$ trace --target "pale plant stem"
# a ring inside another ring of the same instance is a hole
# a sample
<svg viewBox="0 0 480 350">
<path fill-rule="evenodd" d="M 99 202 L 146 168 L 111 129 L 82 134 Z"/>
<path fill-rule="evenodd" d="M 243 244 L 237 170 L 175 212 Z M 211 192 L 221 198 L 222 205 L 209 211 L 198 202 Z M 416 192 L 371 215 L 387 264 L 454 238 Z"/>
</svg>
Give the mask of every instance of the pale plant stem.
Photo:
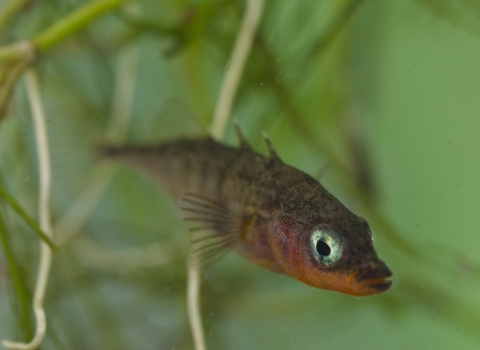
<svg viewBox="0 0 480 350">
<path fill-rule="evenodd" d="M 44 113 L 40 98 L 37 78 L 35 72 L 30 69 L 25 74 L 27 85 L 27 90 L 34 120 L 39 156 L 40 178 L 40 195 L 39 208 L 40 228 L 51 237 L 52 231 L 50 220 L 49 202 L 50 184 L 50 162 Z M 76 234 L 91 214 L 103 195 L 112 177 L 112 167 L 107 164 L 102 164 L 93 175 L 86 191 L 58 223 L 54 228 L 64 234 L 62 242 Z M 112 110 L 112 124 L 118 123 L 122 126 L 109 128 L 111 137 L 120 142 L 125 136 L 133 103 L 133 95 L 135 84 L 135 73 L 125 74 L 124 70 L 127 65 L 130 72 L 136 72 L 137 55 L 136 48 L 132 48 L 124 55 L 120 54 L 116 85 Z M 47 322 L 43 304 L 51 263 L 51 252 L 49 246 L 42 242 L 38 277 L 33 302 L 33 306 L 37 324 L 35 336 L 30 343 L 18 343 L 5 340 L 1 343 L 5 348 L 24 350 L 37 349 L 41 344 L 45 335 Z M 115 114 L 120 111 L 119 115 Z"/>
<path fill-rule="evenodd" d="M 229 64 L 223 80 L 216 107 L 212 124 L 210 131 L 213 139 L 222 140 L 232 108 L 232 106 L 245 65 L 246 61 L 251 50 L 254 38 L 258 28 L 263 6 L 263 0 L 248 0 L 246 9 L 241 26 Z M 187 293 L 187 304 L 189 320 L 194 343 L 195 350 L 206 350 L 205 339 L 199 302 L 201 281 L 200 276 L 200 266 L 196 264 L 194 259 L 190 259 L 191 261 L 187 264 L 188 268 Z"/>
<path fill-rule="evenodd" d="M 44 112 L 42 104 L 37 76 L 33 68 L 31 68 L 26 71 L 25 75 L 28 97 L 32 112 L 35 133 L 37 146 L 39 169 L 39 226 L 51 239 L 52 235 L 50 212 L 50 201 L 51 171 L 47 131 Z M 4 340 L 2 344 L 5 348 L 12 349 L 26 349 L 24 350 L 36 349 L 40 346 L 44 338 L 46 332 L 47 322 L 43 303 L 48 280 L 52 256 L 52 252 L 47 244 L 42 241 L 40 243 L 40 257 L 37 281 L 33 299 L 33 308 L 36 320 L 36 329 L 34 337 L 29 343 L 21 343 Z"/>
<path fill-rule="evenodd" d="M 136 76 L 138 59 L 138 49 L 135 45 L 125 49 L 119 53 L 115 79 L 115 84 L 111 110 L 111 117 L 106 134 L 106 138 L 110 143 L 119 144 L 123 143 L 127 135 L 128 126 L 131 120 L 132 110 L 134 99 Z M 104 162 L 97 167 L 85 188 L 67 213 L 56 222 L 54 230 L 59 238 L 59 245 L 63 244 L 75 236 L 81 229 L 83 225 L 88 219 L 103 196 L 109 185 L 114 173 L 112 164 Z"/>
<path fill-rule="evenodd" d="M 200 296 L 200 287 L 201 283 L 200 276 L 200 267 L 194 264 L 194 260 L 187 264 L 188 268 L 187 293 L 187 303 L 188 313 L 192 335 L 193 337 L 195 350 L 206 350 L 206 345 L 199 302 Z"/>
<path fill-rule="evenodd" d="M 263 0 L 248 0 L 247 7 L 242 22 L 238 37 L 225 73 L 217 102 L 211 129 L 211 134 L 216 140 L 221 140 L 225 131 L 226 127 L 232 108 L 233 103 L 248 56 L 250 52 L 259 23 L 263 6 Z"/>
</svg>

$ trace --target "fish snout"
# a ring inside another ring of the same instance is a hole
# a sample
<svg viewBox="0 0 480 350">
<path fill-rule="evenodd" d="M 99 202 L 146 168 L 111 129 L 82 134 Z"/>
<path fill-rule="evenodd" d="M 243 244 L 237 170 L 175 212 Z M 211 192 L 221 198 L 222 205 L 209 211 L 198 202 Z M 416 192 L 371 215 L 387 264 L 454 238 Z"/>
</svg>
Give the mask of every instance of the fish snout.
<svg viewBox="0 0 480 350">
<path fill-rule="evenodd" d="M 392 276 L 392 271 L 388 268 L 384 262 L 380 260 L 374 263 L 365 264 L 361 266 L 359 271 L 355 274 L 356 286 L 359 295 L 368 295 L 380 293 L 385 291 L 389 289 L 392 283 L 390 279 Z"/>
</svg>

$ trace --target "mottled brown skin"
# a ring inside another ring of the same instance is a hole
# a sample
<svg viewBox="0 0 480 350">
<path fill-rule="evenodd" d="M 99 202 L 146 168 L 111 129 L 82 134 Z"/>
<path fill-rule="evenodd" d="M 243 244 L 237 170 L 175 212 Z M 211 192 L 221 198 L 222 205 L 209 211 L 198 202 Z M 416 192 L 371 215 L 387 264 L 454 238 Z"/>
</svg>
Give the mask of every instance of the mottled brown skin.
<svg viewBox="0 0 480 350">
<path fill-rule="evenodd" d="M 243 218 L 238 240 L 233 249 L 238 253 L 254 263 L 275 272 L 286 274 L 314 287 L 360 296 L 374 294 L 387 290 L 391 283 L 388 279 L 391 275 L 390 270 L 377 256 L 372 243 L 372 234 L 366 220 L 353 214 L 317 181 L 308 175 L 283 163 L 278 157 L 265 157 L 246 147 L 236 149 L 216 142 L 209 138 L 199 139 L 185 139 L 167 143 L 154 147 L 131 147 L 108 150 L 110 156 L 127 162 L 145 171 L 160 181 L 176 199 L 187 193 L 193 193 L 217 202 Z M 334 266 L 326 267 L 313 256 L 309 240 L 313 229 L 320 225 L 334 230 L 341 236 L 344 246 L 343 255 Z"/>
</svg>

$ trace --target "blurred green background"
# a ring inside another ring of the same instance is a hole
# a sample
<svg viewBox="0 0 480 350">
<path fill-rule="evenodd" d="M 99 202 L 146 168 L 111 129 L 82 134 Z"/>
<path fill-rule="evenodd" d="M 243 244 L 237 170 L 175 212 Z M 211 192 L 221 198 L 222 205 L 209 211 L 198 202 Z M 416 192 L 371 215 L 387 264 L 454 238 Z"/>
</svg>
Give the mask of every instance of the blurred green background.
<svg viewBox="0 0 480 350">
<path fill-rule="evenodd" d="M 478 233 L 480 200 L 480 2 L 461 0 L 357 1 L 269 0 L 265 4 L 259 31 L 243 77 L 233 112 L 255 149 L 265 153 L 261 132 L 266 131 L 284 161 L 317 177 L 354 212 L 367 218 L 374 230 L 377 253 L 393 269 L 393 287 L 385 294 L 360 298 L 314 289 L 289 278 L 260 269 L 232 253 L 203 272 L 202 307 L 208 349 L 442 349 L 447 348 L 478 349 L 480 345 L 480 237 Z M 95 155 L 95 146 L 106 141 L 137 144 L 161 141 L 162 107 L 173 98 L 184 102 L 208 127 L 245 6 L 244 1 L 142 0 L 113 10 L 40 55 L 36 62 L 48 122 L 53 173 L 52 206 L 56 240 L 62 243 L 54 258 L 46 300 L 48 331 L 42 349 L 193 349 L 185 303 L 188 235 L 174 204 L 156 184 L 131 168 L 102 163 Z M 38 239 L 4 201 L 0 201 L 0 214 L 23 288 L 18 289 L 12 281 L 5 245 L 0 252 L 0 339 L 29 340 L 35 325 L 32 314 L 24 312 L 26 299 L 28 311 L 37 273 Z M 34 135 L 23 79 L 15 86 L 0 128 L 0 187 L 7 189 L 32 216 L 37 214 L 38 175 Z M 53 0 L 45 2 L 28 1 L 11 15 L 0 33 L 1 45 L 32 37 L 86 4 L 81 0 Z M 229 124 L 224 142 L 237 144 Z M 1 11 L 14 1 L 2 0 Z M 123 113 L 132 119 L 123 124 Z M 4 62 L 0 69 L 11 69 Z"/>
</svg>

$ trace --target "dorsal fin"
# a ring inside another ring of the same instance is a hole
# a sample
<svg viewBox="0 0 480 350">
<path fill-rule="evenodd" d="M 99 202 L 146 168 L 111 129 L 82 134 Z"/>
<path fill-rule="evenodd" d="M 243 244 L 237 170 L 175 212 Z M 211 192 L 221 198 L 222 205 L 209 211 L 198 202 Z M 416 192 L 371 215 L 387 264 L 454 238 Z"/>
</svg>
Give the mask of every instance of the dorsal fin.
<svg viewBox="0 0 480 350">
<path fill-rule="evenodd" d="M 269 155 L 270 158 L 273 159 L 281 160 L 274 148 L 273 145 L 265 132 L 263 130 L 262 135 L 263 136 L 268 149 Z"/>
<path fill-rule="evenodd" d="M 238 139 L 240 143 L 240 147 L 242 148 L 251 149 L 251 147 L 242 131 L 241 130 L 237 119 L 235 118 L 233 121 L 233 125 L 235 129 Z"/>
</svg>

